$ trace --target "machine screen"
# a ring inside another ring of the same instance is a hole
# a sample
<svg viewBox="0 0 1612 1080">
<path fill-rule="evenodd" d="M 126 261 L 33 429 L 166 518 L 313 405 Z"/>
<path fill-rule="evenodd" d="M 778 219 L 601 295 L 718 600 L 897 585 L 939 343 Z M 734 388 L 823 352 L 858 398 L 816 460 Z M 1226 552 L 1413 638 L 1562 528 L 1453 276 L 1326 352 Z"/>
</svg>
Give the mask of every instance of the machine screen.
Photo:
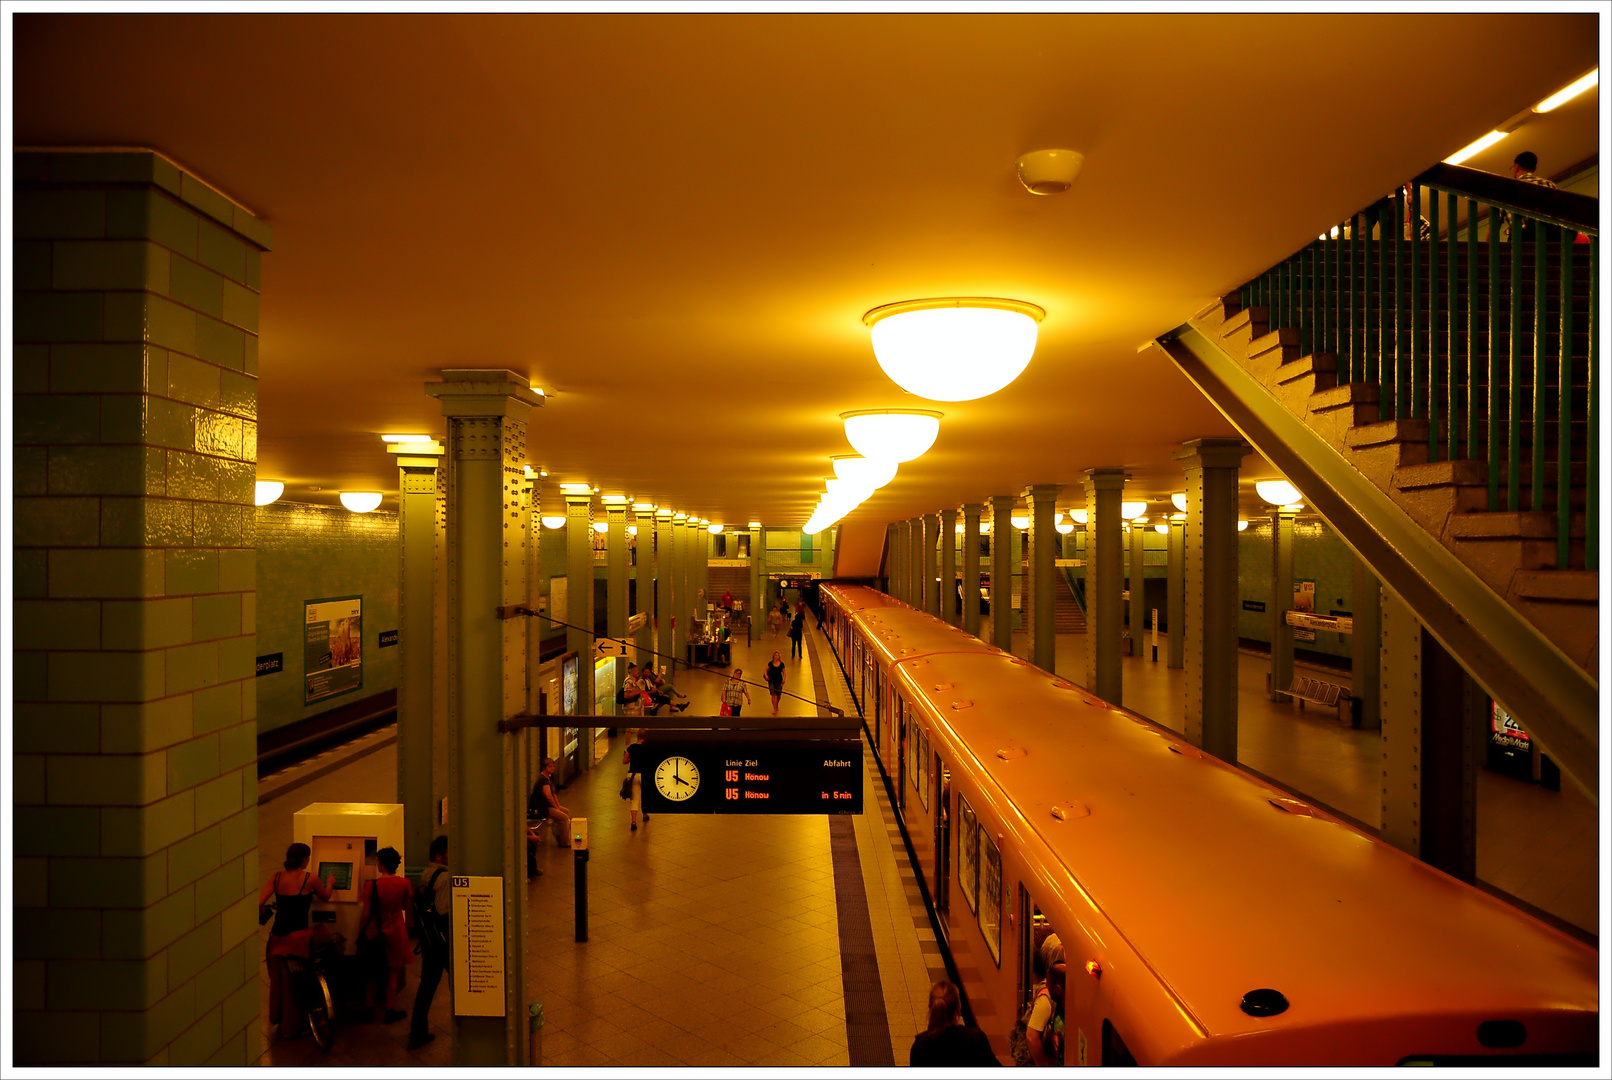
<svg viewBox="0 0 1612 1080">
<path fill-rule="evenodd" d="M 322 861 L 319 865 L 317 875 L 321 880 L 325 880 L 334 875 L 333 889 L 337 891 L 346 891 L 352 889 L 352 876 L 353 864 L 349 862 L 330 862 Z"/>
</svg>

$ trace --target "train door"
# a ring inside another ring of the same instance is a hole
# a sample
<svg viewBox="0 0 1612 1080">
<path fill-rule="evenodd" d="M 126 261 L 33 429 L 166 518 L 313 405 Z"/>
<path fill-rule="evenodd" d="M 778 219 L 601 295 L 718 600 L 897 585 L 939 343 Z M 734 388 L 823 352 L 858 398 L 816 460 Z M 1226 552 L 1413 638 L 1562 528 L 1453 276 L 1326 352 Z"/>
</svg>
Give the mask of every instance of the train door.
<svg viewBox="0 0 1612 1080">
<path fill-rule="evenodd" d="M 949 898 L 951 831 L 951 816 L 950 812 L 951 790 L 950 776 L 937 752 L 934 756 L 933 772 L 935 777 L 935 878 L 933 894 L 938 924 L 944 937 L 949 937 Z"/>
<path fill-rule="evenodd" d="M 905 817 L 907 782 L 907 771 L 909 728 L 907 711 L 900 696 L 895 694 L 895 715 L 897 726 L 897 810 Z"/>
<path fill-rule="evenodd" d="M 1017 1016 L 1023 1016 L 1033 1003 L 1039 986 L 1047 976 L 1046 964 L 1054 952 L 1048 948 L 1049 938 L 1058 944 L 1056 954 L 1064 965 L 1065 1021 L 1061 1028 L 1056 1051 L 1047 1048 L 1049 1054 L 1063 1056 L 1060 1062 L 1053 1056 L 1049 1064 L 1078 1065 L 1092 1064 L 1088 1041 L 1081 1022 L 1082 1010 L 1090 1007 L 1090 991 L 1086 987 L 1088 980 L 1069 977 L 1073 961 L 1063 956 L 1061 937 L 1021 883 L 1018 890 L 1018 925 L 1022 928 L 1019 940 L 1019 1002 Z"/>
<path fill-rule="evenodd" d="M 874 749 L 877 754 L 882 744 L 882 729 L 881 724 L 883 712 L 882 674 L 874 662 L 871 650 L 867 656 L 866 662 L 870 672 L 868 682 L 872 690 L 873 705 L 872 728 L 874 735 Z"/>
</svg>

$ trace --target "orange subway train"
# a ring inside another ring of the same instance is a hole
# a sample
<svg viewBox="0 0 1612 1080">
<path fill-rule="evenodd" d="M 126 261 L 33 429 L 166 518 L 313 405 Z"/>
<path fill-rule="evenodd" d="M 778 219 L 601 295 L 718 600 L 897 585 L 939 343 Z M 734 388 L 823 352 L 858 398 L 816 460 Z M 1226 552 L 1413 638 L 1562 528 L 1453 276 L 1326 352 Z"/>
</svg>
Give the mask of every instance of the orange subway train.
<svg viewBox="0 0 1612 1080">
<path fill-rule="evenodd" d="M 1058 933 L 1068 964 L 1063 1064 L 1173 1066 L 1597 1065 L 1598 1059 L 1598 952 L 1579 941 L 1194 747 L 1175 732 L 1136 716 L 882 593 L 865 587 L 827 584 L 819 590 L 825 626 L 859 703 L 974 1017 L 1003 1061 L 1010 1061 L 1008 1036 L 1033 991 L 1032 954 L 1048 932 Z"/>
</svg>

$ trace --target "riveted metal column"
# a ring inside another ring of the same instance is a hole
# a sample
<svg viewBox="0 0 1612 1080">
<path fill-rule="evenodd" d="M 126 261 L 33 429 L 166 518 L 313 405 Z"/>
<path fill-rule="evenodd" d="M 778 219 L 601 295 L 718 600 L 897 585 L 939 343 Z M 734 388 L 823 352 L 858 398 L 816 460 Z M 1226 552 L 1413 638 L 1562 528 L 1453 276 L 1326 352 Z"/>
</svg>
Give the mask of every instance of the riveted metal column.
<svg viewBox="0 0 1612 1080">
<path fill-rule="evenodd" d="M 1121 659 L 1123 562 L 1121 505 L 1125 475 L 1120 467 L 1087 470 L 1084 477 L 1087 492 L 1086 589 L 1088 624 L 1087 668 L 1086 687 L 1096 695 L 1117 705 L 1122 702 L 1123 672 Z"/>
<path fill-rule="evenodd" d="M 1028 639 L 1029 660 L 1047 672 L 1054 672 L 1056 655 L 1054 583 L 1057 551 L 1060 539 L 1054 524 L 1055 505 L 1060 489 L 1055 485 L 1031 485 L 1022 492 L 1028 506 L 1029 525 L 1026 533 L 1028 549 L 1023 586 L 1026 610 L 1024 621 Z"/>
<path fill-rule="evenodd" d="M 595 625 L 593 533 L 594 497 L 591 491 L 567 493 L 563 484 L 562 491 L 567 509 L 567 624 L 567 650 L 576 653 L 578 674 L 576 708 L 579 715 L 595 713 L 594 664 L 594 646 L 592 630 Z M 595 728 L 581 728 L 579 735 L 579 768 L 585 771 L 592 768 L 595 748 Z"/>
<path fill-rule="evenodd" d="M 650 663 L 655 645 L 654 615 L 655 607 L 654 591 L 656 572 L 654 509 L 651 503 L 635 503 L 632 508 L 631 526 L 637 532 L 629 537 L 629 545 L 637 553 L 630 559 L 634 581 L 632 609 L 629 615 L 629 623 L 633 615 L 644 614 L 643 625 L 634 637 L 635 659 L 636 664 Z"/>
<path fill-rule="evenodd" d="M 1380 833 L 1382 839 L 1417 857 L 1421 855 L 1421 805 L 1420 774 L 1422 755 L 1422 626 L 1409 606 L 1390 590 L 1382 589 L 1382 636 L 1380 685 L 1382 774 Z"/>
<path fill-rule="evenodd" d="M 952 508 L 941 510 L 938 542 L 940 562 L 939 573 L 939 601 L 941 618 L 949 624 L 955 626 L 959 624 L 957 577 L 957 510 Z"/>
<path fill-rule="evenodd" d="M 968 503 L 963 506 L 963 529 L 961 543 L 962 556 L 961 625 L 965 632 L 978 638 L 980 631 L 980 525 L 982 505 L 978 503 Z"/>
<path fill-rule="evenodd" d="M 1012 586 L 1014 562 L 1018 554 L 1013 550 L 1015 535 L 1010 521 L 1015 498 L 1010 496 L 990 496 L 989 503 L 991 508 L 990 587 L 991 643 L 1006 652 L 1012 651 Z"/>
<path fill-rule="evenodd" d="M 433 788 L 435 569 L 436 520 L 439 460 L 444 451 L 442 444 L 432 441 L 419 444 L 397 444 L 390 448 L 397 457 L 400 490 L 399 513 L 400 562 L 396 764 L 398 797 L 405 809 L 404 860 L 421 864 L 427 855 L 435 821 Z"/>
<path fill-rule="evenodd" d="M 1184 550 L 1184 664 L 1186 688 L 1185 733 L 1190 741 L 1224 761 L 1236 762 L 1238 738 L 1238 472 L 1241 459 L 1251 451 L 1246 444 L 1234 439 L 1200 439 L 1187 442 L 1175 456 L 1185 469 L 1188 506 Z"/>
<path fill-rule="evenodd" d="M 676 666 L 669 658 L 681 655 L 674 646 L 674 580 L 675 568 L 672 509 L 658 508 L 655 515 L 655 593 L 656 651 L 661 654 L 656 660 L 656 668 L 665 668 L 667 679 L 672 678 Z"/>
<path fill-rule="evenodd" d="M 1138 658 L 1145 658 L 1147 611 L 1145 593 L 1145 535 L 1149 526 L 1145 523 L 1131 522 L 1128 527 L 1127 541 L 1128 553 L 1127 584 L 1129 599 L 1127 605 L 1127 620 L 1131 643 L 1131 654 Z"/>
<path fill-rule="evenodd" d="M 1354 560 L 1352 590 L 1353 633 L 1351 637 L 1351 694 L 1357 701 L 1359 727 L 1371 729 L 1381 728 L 1380 679 L 1381 671 L 1382 619 L 1381 592 L 1379 581 L 1368 565 L 1356 555 Z"/>
<path fill-rule="evenodd" d="M 517 1066 L 527 1064 L 523 969 L 525 914 L 523 771 L 513 737 L 499 734 L 498 722 L 525 709 L 527 619 L 499 619 L 499 607 L 525 603 L 529 501 L 524 482 L 527 424 L 532 407 L 543 403 L 524 379 L 506 370 L 444 370 L 444 381 L 426 386 L 447 417 L 448 649 L 450 768 L 450 842 L 456 873 L 502 878 L 504 897 L 504 1016 L 455 1016 L 454 1064 L 458 1066 Z"/>
<path fill-rule="evenodd" d="M 1186 523 L 1184 519 L 1169 522 L 1167 581 L 1168 668 L 1179 669 L 1184 665 L 1185 580 L 1185 533 Z"/>
<path fill-rule="evenodd" d="M 687 530 L 687 550 L 689 557 L 689 608 L 692 619 L 704 620 L 707 598 L 706 575 L 709 538 L 704 525 L 691 518 L 684 523 Z"/>
<path fill-rule="evenodd" d="M 689 597 L 688 552 L 688 531 L 685 525 L 686 515 L 675 514 L 671 525 L 673 561 L 672 576 L 672 606 L 670 610 L 674 626 L 672 654 L 674 672 L 679 665 L 686 668 L 688 652 L 687 645 L 691 606 Z"/>
<path fill-rule="evenodd" d="M 921 610 L 938 617 L 940 611 L 937 584 L 937 555 L 939 524 L 938 514 L 927 514 L 919 519 L 921 562 L 920 566 Z"/>
<path fill-rule="evenodd" d="M 748 607 L 749 613 L 750 635 L 752 640 L 758 637 L 765 626 L 765 591 L 766 577 L 764 564 L 765 542 L 765 527 L 757 526 L 751 529 L 750 570 L 751 591 Z"/>
<path fill-rule="evenodd" d="M 623 496 L 606 496 L 603 500 L 607 523 L 606 544 L 606 581 L 607 635 L 619 640 L 625 639 L 627 633 L 628 601 L 627 506 Z"/>
<path fill-rule="evenodd" d="M 903 601 L 914 607 L 920 606 L 920 595 L 918 589 L 920 561 L 918 555 L 919 540 L 917 534 L 919 530 L 917 518 L 908 518 L 903 523 L 903 534 L 904 590 Z"/>
<path fill-rule="evenodd" d="M 1279 507 L 1272 511 L 1272 595 L 1270 628 L 1271 642 L 1269 697 L 1273 702 L 1288 703 L 1293 699 L 1284 691 L 1291 685 L 1293 676 L 1293 629 L 1286 624 L 1286 616 L 1293 606 L 1293 551 L 1294 513 Z"/>
</svg>

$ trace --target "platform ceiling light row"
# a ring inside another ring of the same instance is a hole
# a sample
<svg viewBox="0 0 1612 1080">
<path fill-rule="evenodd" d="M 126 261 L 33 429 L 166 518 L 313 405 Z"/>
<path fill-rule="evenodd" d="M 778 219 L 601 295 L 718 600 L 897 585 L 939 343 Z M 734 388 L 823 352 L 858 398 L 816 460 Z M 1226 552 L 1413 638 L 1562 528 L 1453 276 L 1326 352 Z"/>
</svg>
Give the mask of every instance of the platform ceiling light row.
<svg viewBox="0 0 1612 1080">
<path fill-rule="evenodd" d="M 1598 85 L 1598 67 L 1533 106 L 1533 112 L 1542 114 L 1550 112 Z M 1494 129 L 1445 159 L 1445 164 L 1458 165 L 1505 138 L 1511 129 L 1521 124 L 1515 121 L 1507 130 Z"/>
</svg>

